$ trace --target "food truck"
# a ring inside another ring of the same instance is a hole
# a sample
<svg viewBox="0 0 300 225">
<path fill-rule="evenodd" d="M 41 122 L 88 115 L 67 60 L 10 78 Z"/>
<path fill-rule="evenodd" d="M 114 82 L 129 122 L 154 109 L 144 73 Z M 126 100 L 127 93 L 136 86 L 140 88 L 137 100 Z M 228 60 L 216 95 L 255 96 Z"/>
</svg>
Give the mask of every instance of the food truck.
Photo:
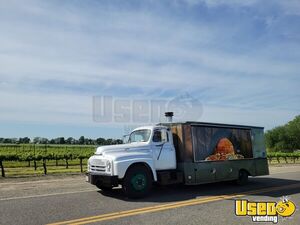
<svg viewBox="0 0 300 225">
<path fill-rule="evenodd" d="M 176 184 L 195 185 L 214 182 L 234 180 L 239 184 L 246 184 L 249 176 L 269 175 L 269 171 L 264 142 L 264 127 L 187 121 L 183 122 L 172 122 L 173 113 L 169 112 L 165 114 L 168 118 L 168 122 L 149 126 L 145 126 L 134 129 L 129 136 L 127 143 L 123 144 L 98 147 L 94 155 L 88 159 L 87 181 L 96 186 L 104 191 L 108 191 L 115 187 L 121 185 L 124 192 L 127 196 L 134 198 L 142 197 L 149 193 L 154 182 L 163 185 Z"/>
</svg>

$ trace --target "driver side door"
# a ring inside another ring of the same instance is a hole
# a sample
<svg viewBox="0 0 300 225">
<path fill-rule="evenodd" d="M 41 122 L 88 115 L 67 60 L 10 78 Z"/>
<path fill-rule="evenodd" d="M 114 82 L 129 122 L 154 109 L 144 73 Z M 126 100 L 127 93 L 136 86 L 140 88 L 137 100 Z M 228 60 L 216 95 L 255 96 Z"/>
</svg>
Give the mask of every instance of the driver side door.
<svg viewBox="0 0 300 225">
<path fill-rule="evenodd" d="M 171 144 L 170 139 L 170 135 L 166 128 L 165 130 L 164 128 L 162 129 L 155 129 L 153 134 L 152 141 L 152 146 L 154 161 L 155 166 L 156 170 L 160 170 L 175 169 L 176 167 L 176 155 L 174 146 Z"/>
</svg>

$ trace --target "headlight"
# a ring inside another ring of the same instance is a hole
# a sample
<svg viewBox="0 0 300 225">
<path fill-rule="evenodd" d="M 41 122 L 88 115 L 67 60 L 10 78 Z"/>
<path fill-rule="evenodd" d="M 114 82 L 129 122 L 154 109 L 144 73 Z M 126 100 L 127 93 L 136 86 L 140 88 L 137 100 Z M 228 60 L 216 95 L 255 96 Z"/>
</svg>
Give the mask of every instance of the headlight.
<svg viewBox="0 0 300 225">
<path fill-rule="evenodd" d="M 107 172 L 111 172 L 112 165 L 110 161 L 107 161 L 106 164 L 106 170 Z"/>
</svg>

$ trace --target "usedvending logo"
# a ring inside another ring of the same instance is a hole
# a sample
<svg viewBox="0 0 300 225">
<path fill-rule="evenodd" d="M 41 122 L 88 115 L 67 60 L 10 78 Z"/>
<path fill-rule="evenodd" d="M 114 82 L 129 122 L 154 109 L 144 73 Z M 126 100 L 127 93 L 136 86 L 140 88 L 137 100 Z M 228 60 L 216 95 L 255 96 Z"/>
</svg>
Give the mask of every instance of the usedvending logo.
<svg viewBox="0 0 300 225">
<path fill-rule="evenodd" d="M 249 216 L 251 217 L 253 222 L 273 222 L 274 224 L 278 223 L 278 217 L 280 216 L 284 218 L 288 218 L 292 216 L 295 212 L 296 211 L 296 207 L 295 203 L 290 200 L 287 196 L 283 196 L 278 202 L 260 202 L 244 200 L 235 200 L 235 215 L 238 216 Z"/>
</svg>

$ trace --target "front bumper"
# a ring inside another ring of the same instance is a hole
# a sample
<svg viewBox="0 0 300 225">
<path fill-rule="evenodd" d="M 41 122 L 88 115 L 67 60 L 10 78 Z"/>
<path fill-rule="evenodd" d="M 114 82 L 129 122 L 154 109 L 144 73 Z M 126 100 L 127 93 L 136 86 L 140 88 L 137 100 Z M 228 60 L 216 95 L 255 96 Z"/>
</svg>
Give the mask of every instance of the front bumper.
<svg viewBox="0 0 300 225">
<path fill-rule="evenodd" d="M 117 187 L 119 184 L 118 180 L 118 176 L 100 175 L 96 174 L 86 173 L 86 181 L 94 185 L 100 186 L 111 187 Z"/>
</svg>

